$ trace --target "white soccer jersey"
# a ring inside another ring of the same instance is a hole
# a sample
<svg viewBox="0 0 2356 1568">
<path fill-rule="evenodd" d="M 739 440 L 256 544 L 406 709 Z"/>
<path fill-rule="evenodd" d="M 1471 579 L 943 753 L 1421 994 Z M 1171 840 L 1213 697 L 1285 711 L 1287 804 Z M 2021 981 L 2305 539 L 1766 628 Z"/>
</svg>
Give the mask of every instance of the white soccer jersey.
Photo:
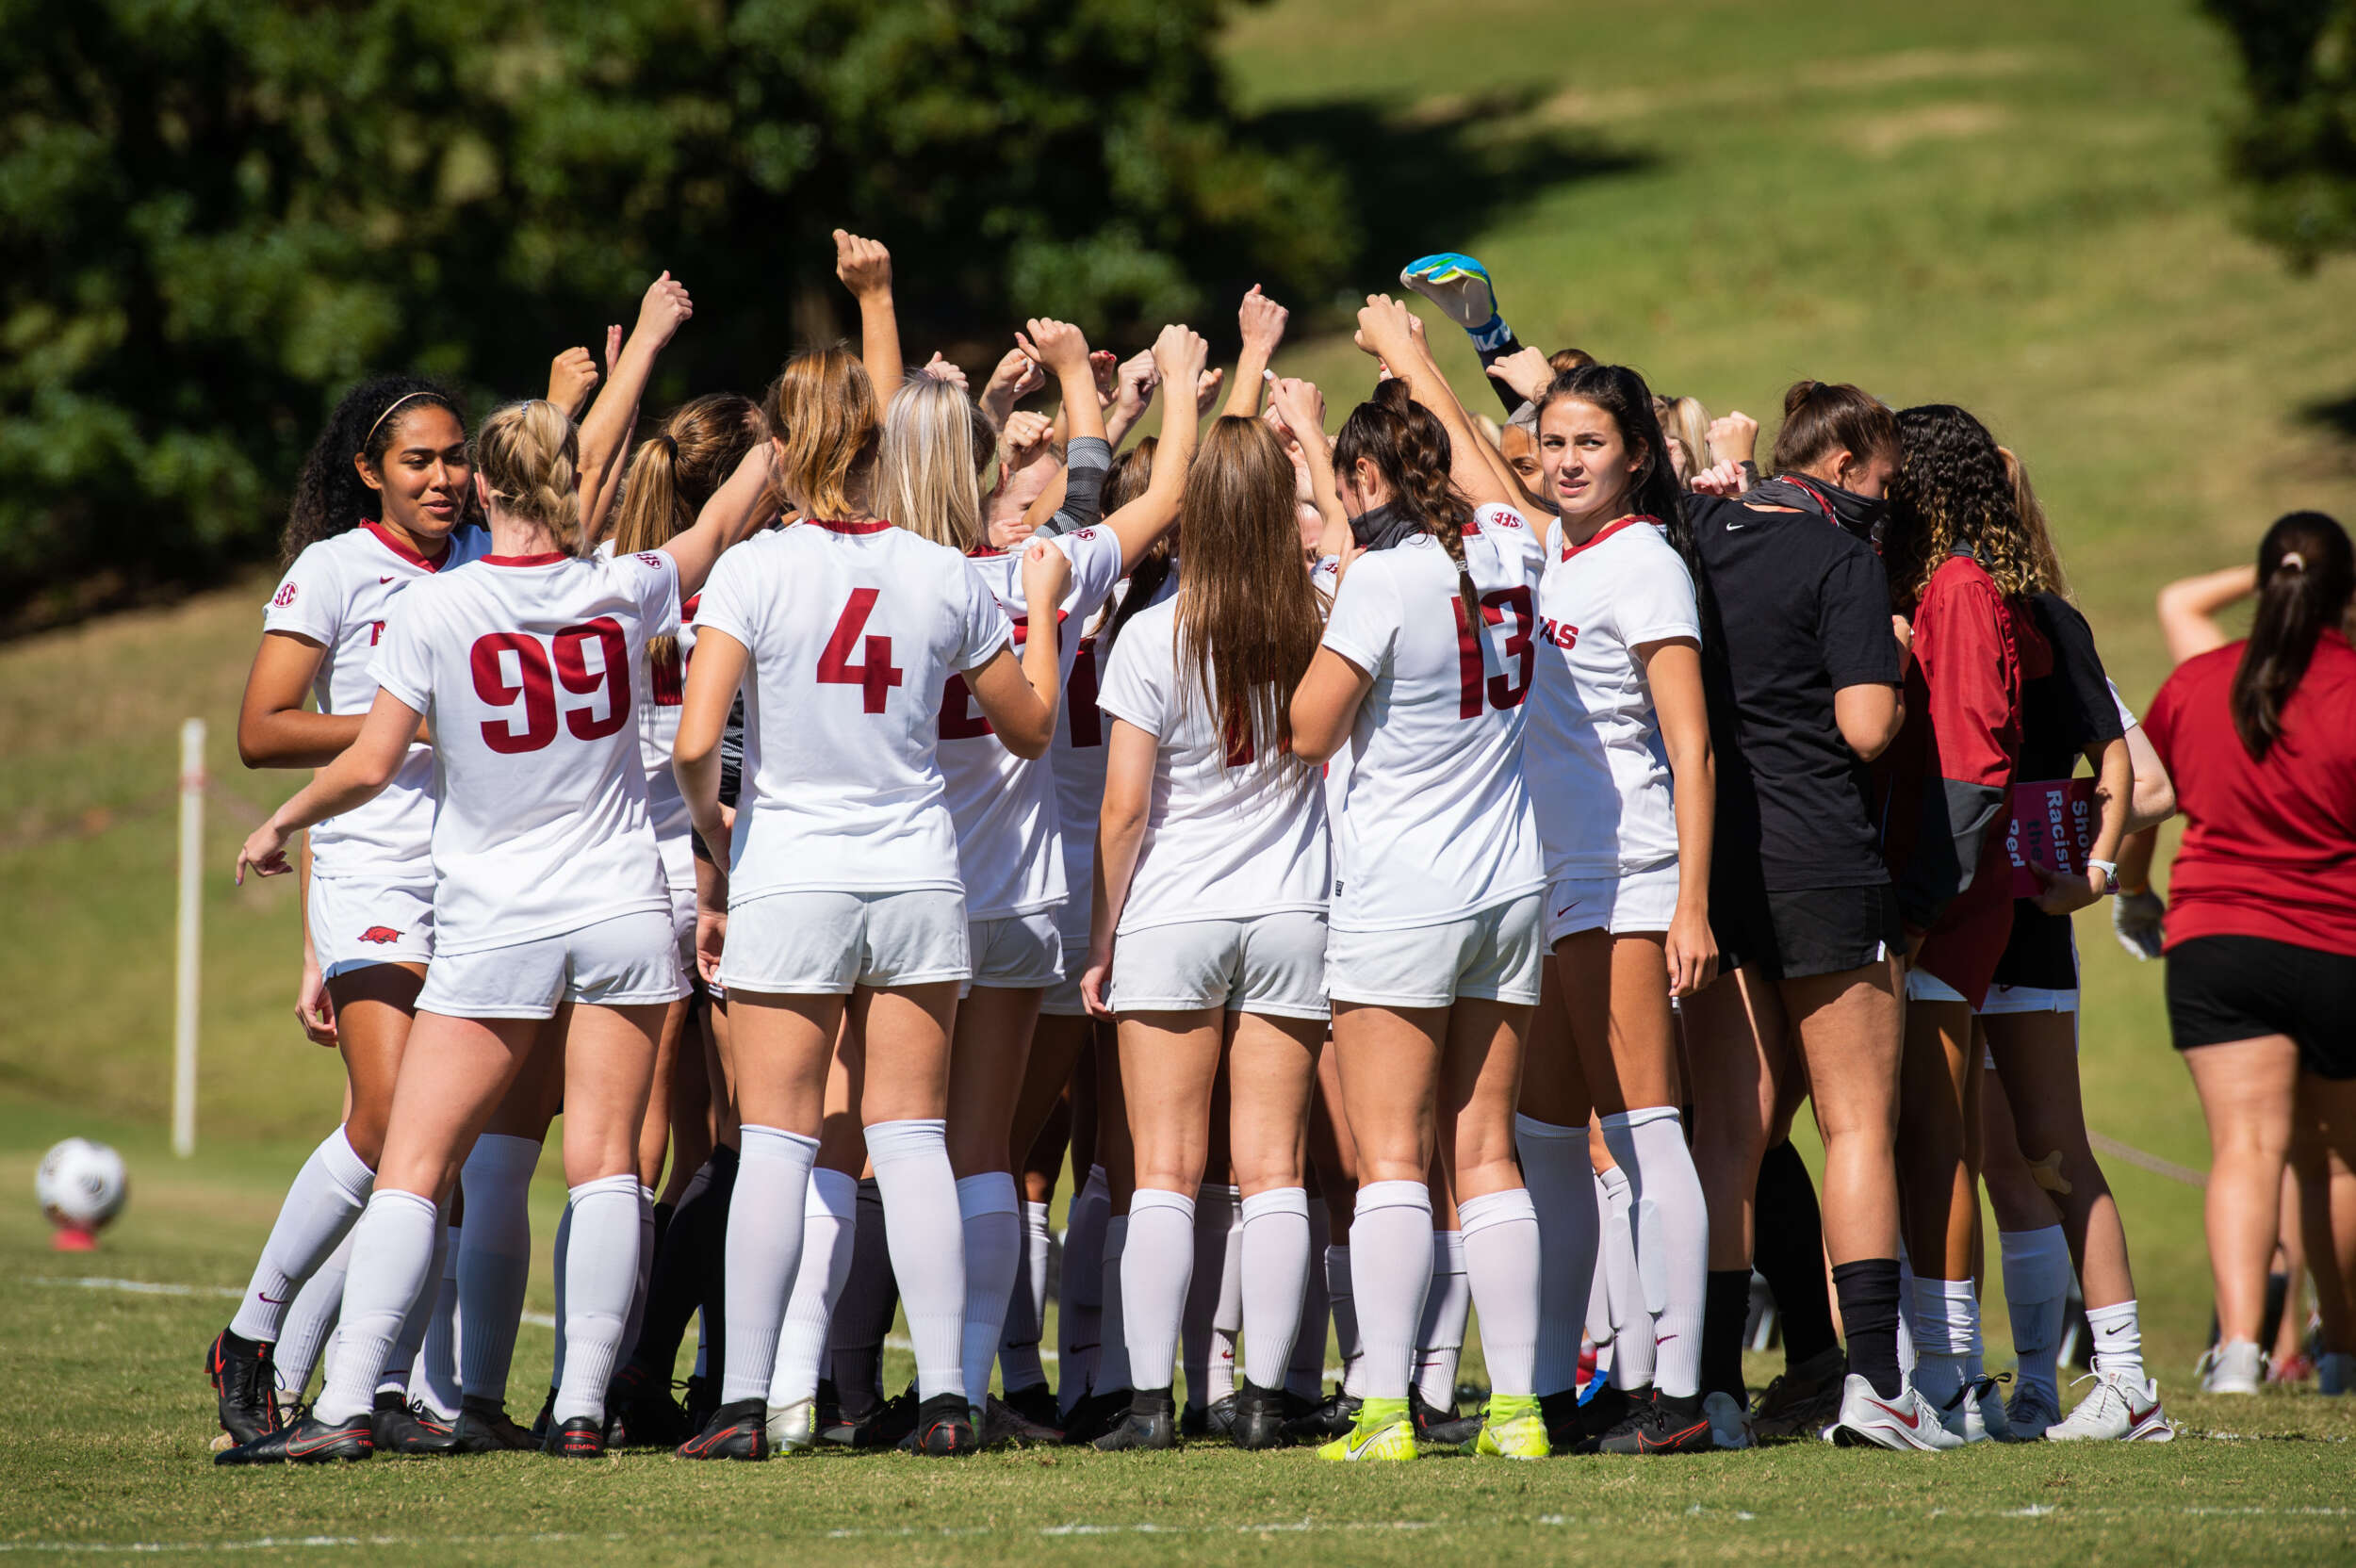
<svg viewBox="0 0 2356 1568">
<path fill-rule="evenodd" d="M 970 920 L 996 919 L 1055 908 L 1066 901 L 1067 885 L 1053 764 L 1017 758 L 1000 743 L 959 674 L 952 673 L 943 684 L 940 709 L 940 761 L 957 834 Z M 1122 576 L 1122 547 L 1112 531 L 1095 527 L 1049 539 L 1072 560 L 1072 576 L 1059 608 L 1063 635 L 1059 651 L 1062 685 L 1071 687 L 1081 629 L 1104 604 Z M 1014 646 L 1022 648 L 1028 633 L 1020 574 L 1021 552 L 988 551 L 969 557 L 970 567 L 1010 621 Z"/>
<path fill-rule="evenodd" d="M 1608 525 L 1584 546 L 1563 546 L 1558 530 L 1548 551 L 1539 595 L 1539 666 L 1529 706 L 1524 761 L 1550 880 L 1611 877 L 1658 865 L 1678 853 L 1671 774 L 1645 674 L 1633 650 L 1639 645 L 1675 638 L 1700 640 L 1699 621 L 1693 576 L 1656 523 L 1629 516 Z"/>
<path fill-rule="evenodd" d="M 1091 903 L 1095 841 L 1106 769 L 1105 721 L 1098 704 L 1101 679 L 1098 640 L 1092 635 L 1079 638 L 1058 713 L 1056 732 L 1048 761 L 1054 780 L 1067 896 L 1061 928 L 1070 933 L 1085 933 Z"/>
<path fill-rule="evenodd" d="M 730 849 L 731 905 L 778 891 L 963 890 L 956 836 L 937 752 L 939 698 L 948 675 L 983 665 L 1012 635 L 1006 615 L 959 554 L 881 520 L 866 522 L 805 521 L 757 536 L 722 556 L 699 596 L 698 627 L 734 638 L 747 649 L 743 785 Z"/>
<path fill-rule="evenodd" d="M 1141 611 L 1123 629 L 1104 673 L 1101 699 L 1104 713 L 1156 736 L 1156 767 L 1144 834 L 1119 927 L 1121 934 L 1177 923 L 1325 908 L 1329 880 L 1324 802 L 1318 771 L 1285 754 L 1252 755 L 1250 745 L 1233 749 L 1221 733 L 1216 707 L 1198 687 L 1190 659 L 1182 673 L 1176 645 L 1177 599 Z"/>
<path fill-rule="evenodd" d="M 433 727 L 437 796 L 433 837 L 437 957 L 515 945 L 642 910 L 670 911 L 670 898 L 649 820 L 633 712 L 631 668 L 643 660 L 647 629 L 678 624 L 678 570 L 668 554 L 646 551 L 606 562 L 556 553 L 483 559 L 409 589 L 387 630 L 372 672 L 386 692 L 427 715 Z"/>
<path fill-rule="evenodd" d="M 1330 924 L 1339 932 L 1398 929 L 1455 920 L 1541 888 L 1544 865 L 1522 769 L 1523 707 L 1537 663 L 1535 599 L 1541 548 L 1517 512 L 1483 506 L 1463 543 L 1483 614 L 1479 633 L 1464 624 L 1457 569 L 1439 542 L 1424 533 L 1358 558 L 1345 575 L 1327 625 L 1323 644 L 1371 676 L 1374 684 L 1356 712 L 1335 827 L 1338 864 Z"/>
<path fill-rule="evenodd" d="M 662 852 L 667 882 L 676 890 L 695 887 L 692 819 L 671 763 L 680 719 L 685 671 L 693 652 L 699 594 L 683 600 L 673 649 L 667 658 L 660 658 L 651 645 L 661 631 L 648 628 L 648 653 L 633 665 L 633 703 L 650 818 Z M 597 547 L 597 558 L 610 560 L 615 549 L 610 539 Z"/>
<path fill-rule="evenodd" d="M 414 582 L 474 561 L 489 547 L 487 531 L 472 525 L 452 531 L 441 558 L 429 562 L 372 520 L 305 548 L 282 579 L 265 610 L 264 631 L 294 633 L 322 645 L 324 650 L 312 685 L 320 713 L 366 716 L 379 685 L 369 668 L 396 599 Z M 391 783 L 373 800 L 310 829 L 315 876 L 326 878 L 381 875 L 421 882 L 433 880 L 432 850 L 434 766 L 431 746 L 414 744 Z"/>
</svg>

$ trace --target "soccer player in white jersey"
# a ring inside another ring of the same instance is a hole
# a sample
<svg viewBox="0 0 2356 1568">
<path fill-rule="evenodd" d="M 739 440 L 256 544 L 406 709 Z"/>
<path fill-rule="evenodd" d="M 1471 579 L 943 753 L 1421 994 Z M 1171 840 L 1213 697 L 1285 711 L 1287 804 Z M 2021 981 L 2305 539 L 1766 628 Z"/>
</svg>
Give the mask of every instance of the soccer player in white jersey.
<svg viewBox="0 0 2356 1568">
<path fill-rule="evenodd" d="M 833 1049 L 848 1016 L 847 1058 L 861 1086 L 856 1107 L 887 1211 L 890 1246 L 916 1353 L 921 1405 L 912 1446 L 926 1454 L 968 1453 L 975 1446 L 961 1364 L 966 1265 L 944 1127 L 957 990 L 970 972 L 963 883 L 937 753 L 939 693 L 959 673 L 1004 746 L 1034 758 L 1046 751 L 1059 687 L 1056 640 L 1036 637 L 1017 662 L 1007 614 L 961 555 L 873 514 L 878 427 L 870 378 L 845 350 L 797 355 L 772 388 L 767 404 L 782 493 L 801 519 L 728 559 L 706 590 L 674 763 L 699 833 L 720 840 L 716 747 L 735 693 L 745 692 L 744 765 L 723 909 L 700 916 L 698 962 L 728 988 L 743 1140 L 728 1227 L 726 1376 L 717 1411 L 682 1457 L 761 1459 L 769 1451 L 766 1407 L 779 1331 L 801 1247 L 803 1214 Z M 1042 544 L 1024 554 L 1023 605 L 1049 625 L 1070 577 L 1069 557 Z"/>
<path fill-rule="evenodd" d="M 1523 704 L 1535 670 L 1540 549 L 1400 304 L 1374 296 L 1360 316 L 1360 338 L 1397 376 L 1346 421 L 1333 455 L 1353 535 L 1321 647 L 1291 704 L 1295 751 L 1317 763 L 1349 747 L 1351 776 L 1334 825 L 1341 871 L 1332 899 L 1328 982 L 1342 1090 L 1361 1168 L 1350 1245 L 1366 1396 L 1355 1429 L 1320 1450 L 1327 1459 L 1413 1460 L 1418 1450 L 1406 1396 L 1434 1248 L 1428 1178 L 1436 1152 L 1454 1191 L 1494 1393 L 1476 1446 L 1484 1453 L 1540 1458 L 1549 1450 L 1530 1380 L 1539 1298 L 1536 1221 L 1514 1158 L 1513 1122 L 1524 1037 L 1540 985 L 1544 866 L 1522 767 Z"/>
<path fill-rule="evenodd" d="M 1284 1385 L 1309 1265 L 1309 1217 L 1302 1163 L 1309 1104 L 1328 1011 L 1323 989 L 1328 866 L 1323 802 L 1317 770 L 1292 755 L 1287 706 L 1318 644 L 1319 610 L 1301 560 L 1290 463 L 1274 433 L 1258 418 L 1228 416 L 1216 422 L 1186 479 L 1179 594 L 1131 620 L 1104 673 L 1100 700 L 1111 728 L 1085 998 L 1120 1022 L 1121 1075 L 1137 1168 L 1120 1284 L 1133 1396 L 1127 1414 L 1095 1445 L 1102 1449 L 1165 1449 L 1178 1441 L 1170 1375 L 1195 1255 L 1195 1202 L 1212 1141 L 1213 1087 L 1223 1061 L 1230 1082 L 1230 1151 L 1242 1199 L 1241 1280 L 1246 1364 L 1232 1432 L 1239 1446 L 1265 1449 L 1281 1442 Z"/>
<path fill-rule="evenodd" d="M 417 991 L 434 951 L 433 761 L 429 746 L 411 745 L 382 794 L 314 828 L 305 899 L 304 979 L 297 1008 L 308 1027 L 338 1047 L 348 1067 L 349 1095 L 344 1123 L 314 1151 L 292 1184 L 237 1315 L 211 1346 L 207 1364 L 223 1429 L 240 1445 L 277 1429 L 274 1374 L 291 1401 L 304 1386 L 342 1293 L 341 1244 L 369 1196 Z M 264 632 L 248 680 L 238 724 L 239 753 L 249 767 L 321 767 L 357 737 L 377 686 L 369 667 L 395 602 L 415 582 L 481 556 L 489 537 L 472 521 L 471 464 L 459 406 L 448 392 L 411 376 L 376 376 L 344 397 L 303 467 L 283 545 L 290 564 L 264 611 Z M 376 1437 L 388 1449 L 448 1451 L 448 1424 L 427 1422 L 393 1392 Z"/>
<path fill-rule="evenodd" d="M 374 1192 L 355 1230 L 338 1354 L 310 1416 L 219 1456 L 242 1464 L 368 1458 L 370 1396 L 405 1310 L 428 1281 L 444 1199 L 475 1136 L 518 1074 L 546 1021 L 565 1006 L 565 1135 L 571 1240 L 565 1269 L 567 1366 L 548 1428 L 548 1451 L 571 1458 L 603 1453 L 605 1392 L 636 1282 L 641 1217 L 635 1145 L 663 1012 L 684 990 L 670 930 L 668 895 L 647 812 L 631 713 L 631 672 L 650 630 L 676 628 L 681 588 L 698 588 L 715 558 L 757 520 L 769 480 L 765 449 L 747 461 L 694 528 L 661 549 L 605 563 L 580 559 L 578 443 L 570 421 L 548 402 L 533 400 L 494 414 L 477 439 L 474 485 L 489 518 L 494 551 L 465 569 L 412 585 L 391 620 L 372 671 L 381 689 L 356 740 L 244 843 L 237 869 L 280 874 L 291 834 L 372 798 L 395 777 L 423 723 L 432 718 L 438 790 L 433 829 L 436 948 L 400 1072 Z"/>
<path fill-rule="evenodd" d="M 1525 760 L 1547 869 L 1546 937 L 1558 967 L 1570 1039 L 1533 1046 L 1523 1091 L 1525 1170 L 1573 1270 L 1550 1298 L 1553 1357 L 1541 1393 L 1569 1389 L 1599 1227 L 1584 1133 L 1592 1110 L 1612 1157 L 1613 1227 L 1627 1215 L 1628 1242 L 1611 1254 L 1638 1266 L 1612 1289 L 1614 1390 L 1589 1402 L 1583 1446 L 1630 1455 L 1701 1451 L 1715 1446 L 1699 1390 L 1699 1351 L 1708 1261 L 1706 1203 L 1681 1123 L 1682 1097 L 1671 996 L 1691 996 L 1716 976 L 1707 897 L 1715 793 L 1700 658 L 1701 628 L 1677 479 L 1647 386 L 1626 368 L 1591 366 L 1562 376 L 1536 400 L 1542 480 L 1558 509 L 1540 590 L 1539 666 L 1530 703 Z M 1715 1413 L 1725 1446 L 1748 1446 L 1741 1407 L 1723 1394 Z M 1619 1374 L 1624 1358 L 1641 1357 L 1651 1372 L 1649 1392 Z"/>
</svg>

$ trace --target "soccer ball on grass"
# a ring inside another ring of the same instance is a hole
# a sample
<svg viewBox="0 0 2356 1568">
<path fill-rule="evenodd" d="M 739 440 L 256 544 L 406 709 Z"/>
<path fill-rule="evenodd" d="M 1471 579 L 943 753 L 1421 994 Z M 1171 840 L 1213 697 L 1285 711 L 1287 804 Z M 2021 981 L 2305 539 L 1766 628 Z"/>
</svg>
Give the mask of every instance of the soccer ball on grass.
<svg viewBox="0 0 2356 1568">
<path fill-rule="evenodd" d="M 37 1172 L 36 1192 L 44 1214 L 57 1229 L 56 1246 L 62 1250 L 86 1250 L 95 1247 L 95 1233 L 118 1216 L 127 1197 L 127 1173 L 122 1156 L 111 1147 L 74 1136 L 58 1143 L 44 1155 Z"/>
</svg>

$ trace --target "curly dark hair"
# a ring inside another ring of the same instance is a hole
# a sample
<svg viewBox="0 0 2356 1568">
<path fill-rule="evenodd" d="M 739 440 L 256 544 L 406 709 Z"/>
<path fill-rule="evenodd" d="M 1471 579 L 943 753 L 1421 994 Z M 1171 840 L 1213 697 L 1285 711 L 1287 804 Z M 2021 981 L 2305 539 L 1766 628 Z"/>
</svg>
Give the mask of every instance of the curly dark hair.
<svg viewBox="0 0 2356 1568">
<path fill-rule="evenodd" d="M 377 514 L 381 504 L 378 494 L 362 482 L 352 461 L 358 453 L 373 466 L 380 466 L 410 411 L 424 406 L 442 406 L 466 429 L 466 413 L 456 396 L 434 382 L 405 374 L 383 374 L 363 381 L 341 399 L 305 461 L 298 478 L 281 542 L 282 559 L 288 564 L 310 545 L 347 531 Z M 466 506 L 471 514 L 475 505 L 469 491 Z"/>
<path fill-rule="evenodd" d="M 1542 422 L 1546 408 L 1557 400 L 1575 400 L 1588 403 L 1612 416 L 1627 448 L 1643 451 L 1643 461 L 1628 480 L 1623 502 L 1627 513 L 1653 516 L 1661 522 L 1668 541 L 1692 567 L 1694 562 L 1692 526 L 1684 511 L 1683 491 L 1671 460 L 1651 391 L 1642 375 L 1628 367 L 1595 364 L 1560 374 L 1537 400 L 1537 414 Z"/>
<path fill-rule="evenodd" d="M 1911 407 L 1899 412 L 1900 467 L 1890 488 L 1890 516 L 1884 541 L 1885 563 L 1895 603 L 1904 612 L 1918 604 L 1933 575 L 1951 554 L 1962 549 L 1973 557 L 2006 599 L 2053 589 L 2019 510 L 2015 488 L 1994 437 L 1979 420 L 1959 406 L 1939 404 Z"/>
</svg>

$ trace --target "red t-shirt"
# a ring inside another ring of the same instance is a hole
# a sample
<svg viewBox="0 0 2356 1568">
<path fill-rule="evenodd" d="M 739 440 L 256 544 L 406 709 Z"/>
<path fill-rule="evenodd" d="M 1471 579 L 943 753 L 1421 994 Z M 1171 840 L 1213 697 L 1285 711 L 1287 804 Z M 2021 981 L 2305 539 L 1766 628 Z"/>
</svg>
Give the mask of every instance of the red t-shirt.
<svg viewBox="0 0 2356 1568">
<path fill-rule="evenodd" d="M 2262 762 L 2253 760 L 2232 724 L 2229 694 L 2246 645 L 2241 641 L 2187 661 L 2162 685 L 2142 725 L 2170 774 L 2187 825 L 2168 880 L 2165 947 L 2201 937 L 2233 935 L 2260 937 L 2300 947 L 2356 956 L 2356 652 L 2339 630 L 2326 630 L 2319 639 L 2308 670 L 2284 708 L 2282 736 Z"/>
</svg>

